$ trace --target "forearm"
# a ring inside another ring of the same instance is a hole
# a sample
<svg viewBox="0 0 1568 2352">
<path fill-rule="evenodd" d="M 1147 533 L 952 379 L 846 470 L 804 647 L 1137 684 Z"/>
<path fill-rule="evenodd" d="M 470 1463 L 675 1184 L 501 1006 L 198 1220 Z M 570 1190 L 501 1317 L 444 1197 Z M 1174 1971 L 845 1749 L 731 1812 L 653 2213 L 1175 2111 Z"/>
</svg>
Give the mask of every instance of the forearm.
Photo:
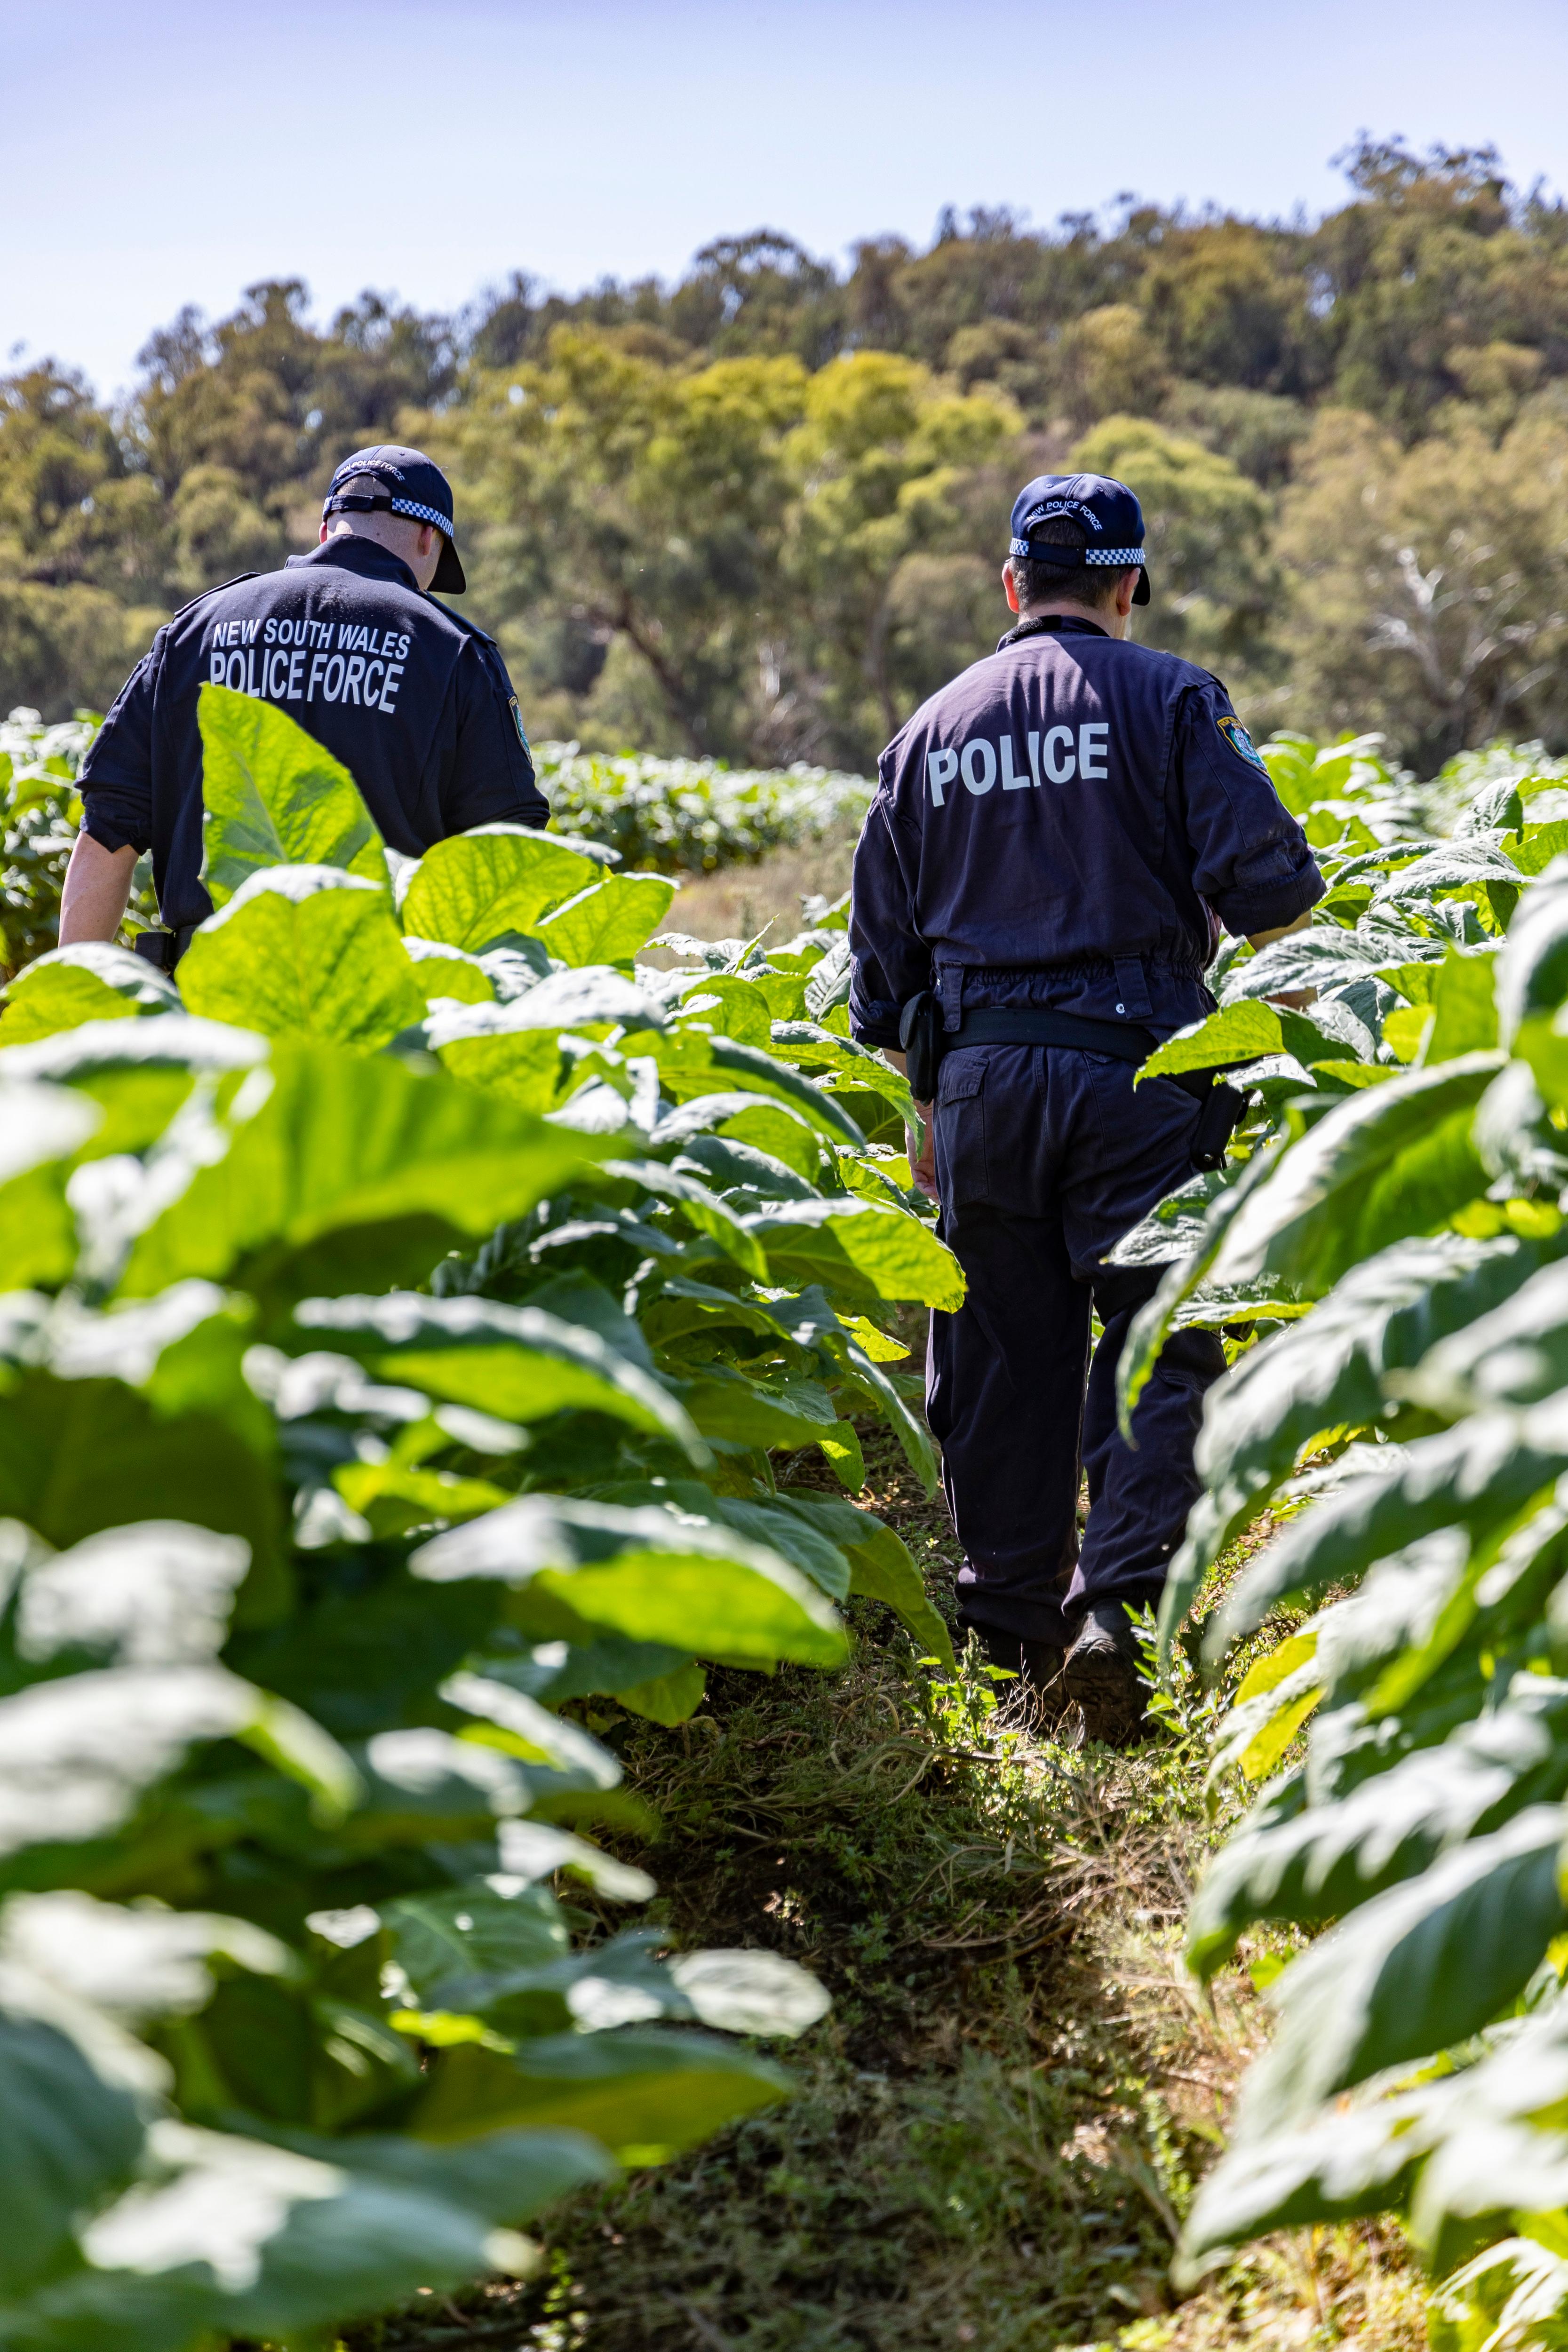
<svg viewBox="0 0 1568 2352">
<path fill-rule="evenodd" d="M 1310 908 L 1304 910 L 1288 924 L 1249 934 L 1249 941 L 1256 952 L 1276 941 L 1304 930 L 1310 926 Z"/>
<path fill-rule="evenodd" d="M 1310 909 L 1306 909 L 1289 924 L 1249 935 L 1251 944 L 1255 951 L 1259 951 L 1276 941 L 1305 930 L 1310 923 Z M 1315 1000 L 1316 989 L 1308 989 L 1281 992 L 1268 1001 L 1289 1009 L 1302 1010 Z"/>
<path fill-rule="evenodd" d="M 126 910 L 137 854 L 132 845 L 110 851 L 87 833 L 79 833 L 63 885 L 58 939 L 61 947 L 89 941 L 112 941 Z"/>
</svg>

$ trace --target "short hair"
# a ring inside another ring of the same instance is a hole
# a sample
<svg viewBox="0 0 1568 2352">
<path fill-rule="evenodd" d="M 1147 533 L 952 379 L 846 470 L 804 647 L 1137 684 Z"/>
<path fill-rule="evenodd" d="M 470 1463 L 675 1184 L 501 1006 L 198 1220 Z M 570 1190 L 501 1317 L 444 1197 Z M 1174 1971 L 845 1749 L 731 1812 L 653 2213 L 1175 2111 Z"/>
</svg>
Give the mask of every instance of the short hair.
<svg viewBox="0 0 1568 2352">
<path fill-rule="evenodd" d="M 1046 562 L 1037 562 L 1015 555 L 1012 560 L 1015 584 L 1021 608 L 1047 604 L 1054 594 L 1090 607 L 1111 607 L 1122 573 L 1119 569 L 1087 565 L 1072 570 Z M 1083 525 L 1070 516 L 1047 516 L 1029 531 L 1030 543 L 1084 549 L 1089 536 Z"/>
</svg>

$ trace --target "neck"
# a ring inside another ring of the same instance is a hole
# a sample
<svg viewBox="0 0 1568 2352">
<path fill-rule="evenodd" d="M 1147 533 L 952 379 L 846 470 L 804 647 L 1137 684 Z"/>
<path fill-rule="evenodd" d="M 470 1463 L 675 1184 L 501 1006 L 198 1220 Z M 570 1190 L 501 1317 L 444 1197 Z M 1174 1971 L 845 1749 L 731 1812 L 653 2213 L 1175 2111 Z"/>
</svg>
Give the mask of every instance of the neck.
<svg viewBox="0 0 1568 2352">
<path fill-rule="evenodd" d="M 1021 607 L 1017 616 L 1020 622 L 1054 617 L 1075 618 L 1090 623 L 1113 637 L 1126 636 L 1129 618 L 1119 614 L 1114 606 L 1089 605 L 1061 596 Z"/>
</svg>

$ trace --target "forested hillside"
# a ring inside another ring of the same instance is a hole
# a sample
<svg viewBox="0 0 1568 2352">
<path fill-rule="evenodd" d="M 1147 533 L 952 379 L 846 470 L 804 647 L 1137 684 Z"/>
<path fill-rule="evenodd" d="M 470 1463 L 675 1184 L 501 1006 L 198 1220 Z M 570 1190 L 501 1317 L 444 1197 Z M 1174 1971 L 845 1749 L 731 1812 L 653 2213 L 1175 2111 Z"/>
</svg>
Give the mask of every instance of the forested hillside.
<svg viewBox="0 0 1568 2352">
<path fill-rule="evenodd" d="M 1510 184 L 1490 149 L 1428 155 L 1365 142 L 1348 158 L 1349 201 L 1315 226 L 1176 214 L 1127 201 L 1110 226 L 1086 213 L 1037 233 L 1002 211 L 944 217 L 928 251 L 886 237 L 861 244 L 843 273 L 773 231 L 715 242 L 678 285 L 607 283 L 573 300 L 543 295 L 525 276 L 461 317 L 422 317 L 370 294 L 319 328 L 298 280 L 259 284 L 216 327 L 188 311 L 150 339 L 129 406 L 110 415 L 62 361 L 0 380 L 0 708 L 102 706 L 163 614 L 204 587 L 310 543 L 331 467 L 353 446 L 395 435 L 427 443 L 454 471 L 473 588 L 466 609 L 501 635 L 534 732 L 584 742 L 864 768 L 911 705 L 998 633 L 996 575 L 1011 493 L 1026 472 L 1082 462 L 1130 478 L 1149 509 L 1157 596 L 1139 629 L 1219 670 L 1258 727 L 1378 728 L 1422 772 L 1500 731 L 1568 744 L 1568 210 Z"/>
</svg>

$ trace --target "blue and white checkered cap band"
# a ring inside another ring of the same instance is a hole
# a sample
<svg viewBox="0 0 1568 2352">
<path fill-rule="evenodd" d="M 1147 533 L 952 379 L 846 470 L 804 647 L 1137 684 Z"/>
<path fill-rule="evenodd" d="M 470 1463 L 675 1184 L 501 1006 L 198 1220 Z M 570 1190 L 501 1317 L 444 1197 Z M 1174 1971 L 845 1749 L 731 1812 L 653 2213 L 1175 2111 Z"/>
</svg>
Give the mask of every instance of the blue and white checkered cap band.
<svg viewBox="0 0 1568 2352">
<path fill-rule="evenodd" d="M 453 520 L 437 509 L 416 501 L 394 496 L 391 500 L 392 511 L 437 527 L 449 541 L 453 535 Z"/>
<path fill-rule="evenodd" d="M 1081 551 L 1051 543 L 1042 543 L 1038 548 L 1026 540 L 1015 538 L 1010 541 L 1010 554 L 1030 560 L 1058 563 L 1063 568 L 1077 568 L 1080 553 L 1083 564 L 1122 568 L 1145 567 L 1147 560 L 1145 548 L 1107 548 L 1087 547 Z"/>
</svg>

